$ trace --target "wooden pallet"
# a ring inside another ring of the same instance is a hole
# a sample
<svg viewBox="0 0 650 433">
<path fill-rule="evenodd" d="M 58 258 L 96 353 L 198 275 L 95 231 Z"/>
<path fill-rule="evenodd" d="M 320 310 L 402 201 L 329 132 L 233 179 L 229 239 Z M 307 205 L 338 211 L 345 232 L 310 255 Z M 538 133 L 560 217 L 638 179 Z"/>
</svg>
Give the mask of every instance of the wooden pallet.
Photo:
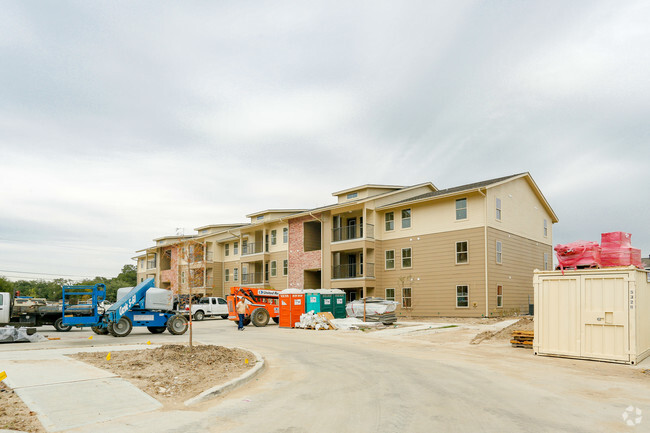
<svg viewBox="0 0 650 433">
<path fill-rule="evenodd" d="M 524 348 L 532 348 L 533 344 L 534 335 L 534 331 L 512 331 L 512 338 L 510 342 L 513 347 Z"/>
</svg>

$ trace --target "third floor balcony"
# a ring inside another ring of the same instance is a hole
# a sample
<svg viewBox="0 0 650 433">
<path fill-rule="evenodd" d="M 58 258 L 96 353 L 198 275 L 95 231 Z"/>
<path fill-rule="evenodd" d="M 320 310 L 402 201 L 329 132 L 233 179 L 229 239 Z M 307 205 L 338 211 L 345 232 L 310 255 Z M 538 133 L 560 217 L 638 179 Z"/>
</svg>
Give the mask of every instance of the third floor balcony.
<svg viewBox="0 0 650 433">
<path fill-rule="evenodd" d="M 359 239 L 367 238 L 368 239 L 374 239 L 374 225 L 370 224 L 352 224 L 354 225 L 349 225 L 332 229 L 332 242 L 336 242 Z"/>
</svg>

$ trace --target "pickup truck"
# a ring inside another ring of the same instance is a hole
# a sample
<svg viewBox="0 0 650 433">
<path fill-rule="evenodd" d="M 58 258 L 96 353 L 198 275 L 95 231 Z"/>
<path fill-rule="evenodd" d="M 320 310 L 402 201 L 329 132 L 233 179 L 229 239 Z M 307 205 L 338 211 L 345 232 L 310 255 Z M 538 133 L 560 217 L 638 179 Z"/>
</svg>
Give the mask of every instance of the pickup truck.
<svg viewBox="0 0 650 433">
<path fill-rule="evenodd" d="M 202 297 L 197 303 L 193 303 L 191 313 L 194 320 L 199 321 L 203 320 L 207 316 L 219 316 L 226 320 L 229 314 L 226 300 L 219 297 Z M 190 312 L 189 305 L 186 305 L 184 314 L 189 316 Z"/>
</svg>

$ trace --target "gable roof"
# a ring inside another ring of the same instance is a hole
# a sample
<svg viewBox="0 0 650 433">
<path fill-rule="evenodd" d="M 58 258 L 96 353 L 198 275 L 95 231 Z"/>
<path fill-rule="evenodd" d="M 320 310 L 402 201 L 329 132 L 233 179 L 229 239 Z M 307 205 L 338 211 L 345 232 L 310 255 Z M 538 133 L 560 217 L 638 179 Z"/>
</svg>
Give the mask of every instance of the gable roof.
<svg viewBox="0 0 650 433">
<path fill-rule="evenodd" d="M 541 191 L 528 172 L 516 174 L 477 182 L 476 182 L 427 193 L 401 200 L 380 207 L 377 209 L 385 209 L 399 206 L 406 203 L 425 201 L 459 194 L 491 187 L 520 178 L 525 178 L 528 182 L 532 189 L 551 217 L 553 224 L 559 221 L 557 216 L 544 196 Z"/>
</svg>

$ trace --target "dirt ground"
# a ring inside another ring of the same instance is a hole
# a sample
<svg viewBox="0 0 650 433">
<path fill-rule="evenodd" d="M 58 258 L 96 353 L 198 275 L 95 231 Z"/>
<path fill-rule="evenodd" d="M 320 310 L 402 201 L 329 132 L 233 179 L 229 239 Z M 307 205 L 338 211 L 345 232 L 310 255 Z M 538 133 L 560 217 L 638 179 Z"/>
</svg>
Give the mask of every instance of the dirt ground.
<svg viewBox="0 0 650 433">
<path fill-rule="evenodd" d="M 484 341 L 493 340 L 510 340 L 513 331 L 533 331 L 534 327 L 533 317 L 524 317 L 517 322 L 497 332 L 489 331 L 482 332 L 478 334 L 472 339 L 471 344 L 479 344 Z"/>
<path fill-rule="evenodd" d="M 109 352 L 79 353 L 71 357 L 112 372 L 129 381 L 168 407 L 183 408 L 184 401 L 208 389 L 238 377 L 255 364 L 255 358 L 252 353 L 239 349 L 232 349 L 219 346 L 205 345 L 197 345 L 190 351 L 189 347 L 184 345 L 164 345 L 158 348 L 146 350 L 111 352 L 110 361 L 106 359 Z"/>
<path fill-rule="evenodd" d="M 13 390 L 4 384 L 4 382 L 0 382 L 0 429 L 13 430 L 40 433 L 45 431 L 37 417 L 36 413 L 29 410 L 29 409 Z"/>
</svg>

